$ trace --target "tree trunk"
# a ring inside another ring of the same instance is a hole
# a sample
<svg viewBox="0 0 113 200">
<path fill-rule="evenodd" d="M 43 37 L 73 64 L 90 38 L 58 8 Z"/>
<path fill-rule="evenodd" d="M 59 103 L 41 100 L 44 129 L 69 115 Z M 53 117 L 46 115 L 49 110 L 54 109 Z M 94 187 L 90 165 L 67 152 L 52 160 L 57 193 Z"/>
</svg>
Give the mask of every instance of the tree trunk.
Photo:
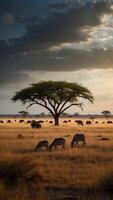
<svg viewBox="0 0 113 200">
<path fill-rule="evenodd" d="M 59 117 L 60 116 L 56 115 L 54 117 L 55 122 L 55 126 L 59 126 Z"/>
</svg>

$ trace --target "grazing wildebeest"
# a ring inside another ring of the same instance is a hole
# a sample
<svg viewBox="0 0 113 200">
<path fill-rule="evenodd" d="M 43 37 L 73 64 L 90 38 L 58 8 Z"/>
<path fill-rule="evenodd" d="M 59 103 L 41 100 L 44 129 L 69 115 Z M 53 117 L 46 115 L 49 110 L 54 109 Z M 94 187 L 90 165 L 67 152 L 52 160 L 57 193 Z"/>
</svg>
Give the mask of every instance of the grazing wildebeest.
<svg viewBox="0 0 113 200">
<path fill-rule="evenodd" d="M 74 121 L 78 124 L 76 125 L 80 125 L 83 126 L 83 121 L 81 120 L 76 120 Z"/>
<path fill-rule="evenodd" d="M 37 121 L 40 123 L 44 123 L 44 121 L 42 120 Z"/>
<path fill-rule="evenodd" d="M 48 150 L 48 146 L 49 144 L 47 140 L 42 140 L 44 141 L 40 141 L 37 145 L 36 144 L 35 151 L 39 150 L 40 152 L 41 148 L 45 147 L 46 149 L 47 150 Z"/>
<path fill-rule="evenodd" d="M 31 123 L 31 120 L 29 120 L 25 123 Z"/>
<path fill-rule="evenodd" d="M 63 123 L 68 123 L 68 121 L 66 120 L 64 120 Z"/>
<path fill-rule="evenodd" d="M 71 142 L 71 147 L 72 149 L 75 145 L 76 148 L 76 146 L 80 140 L 81 141 L 83 142 L 83 146 L 86 145 L 85 136 L 83 133 L 79 133 L 75 134 Z"/>
<path fill-rule="evenodd" d="M 24 123 L 26 121 L 22 120 L 19 120 L 19 123 Z"/>
<path fill-rule="evenodd" d="M 53 121 L 49 121 L 49 123 L 53 124 Z"/>
<path fill-rule="evenodd" d="M 88 125 L 92 124 L 92 122 L 90 121 L 86 121 L 87 126 Z"/>
<path fill-rule="evenodd" d="M 65 149 L 66 144 L 66 140 L 63 138 L 55 138 L 51 144 L 50 144 L 48 149 L 50 150 L 48 151 L 51 151 L 53 147 L 57 150 L 57 146 L 61 145 L 63 150 L 64 149 Z"/>
<path fill-rule="evenodd" d="M 107 123 L 112 123 L 112 121 L 107 121 Z"/>
<path fill-rule="evenodd" d="M 4 121 L 2 120 L 0 120 L 0 123 L 4 123 Z"/>
<path fill-rule="evenodd" d="M 94 122 L 97 124 L 98 122 L 99 121 Z"/>
<path fill-rule="evenodd" d="M 31 123 L 31 127 L 34 128 L 42 128 L 41 124 L 37 121 L 33 120 Z"/>
<path fill-rule="evenodd" d="M 11 123 L 11 120 L 7 120 L 7 123 Z"/>
</svg>

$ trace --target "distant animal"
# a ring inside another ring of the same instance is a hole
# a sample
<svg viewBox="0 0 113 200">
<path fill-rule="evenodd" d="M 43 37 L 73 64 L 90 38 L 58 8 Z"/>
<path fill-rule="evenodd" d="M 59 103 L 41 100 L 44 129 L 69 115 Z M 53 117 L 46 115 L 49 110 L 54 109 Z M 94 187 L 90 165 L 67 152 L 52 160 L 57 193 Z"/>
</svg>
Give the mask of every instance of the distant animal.
<svg viewBox="0 0 113 200">
<path fill-rule="evenodd" d="M 85 136 L 83 133 L 78 133 L 76 134 L 75 134 L 71 142 L 71 148 L 76 147 L 76 146 L 78 143 L 78 142 L 82 141 L 83 142 L 83 146 L 87 145 L 86 144 L 86 143 L 85 139 L 86 141 Z"/>
<path fill-rule="evenodd" d="M 47 151 L 48 149 L 49 144 L 47 140 L 42 140 L 44 141 L 40 141 L 37 145 L 36 144 L 35 151 L 39 150 L 39 151 L 44 147 L 45 147 Z"/>
<path fill-rule="evenodd" d="M 64 120 L 63 123 L 68 123 L 68 121 L 66 120 Z"/>
<path fill-rule="evenodd" d="M 7 123 L 11 123 L 11 120 L 7 120 Z"/>
<path fill-rule="evenodd" d="M 44 123 L 44 121 L 42 120 L 37 121 L 40 123 Z"/>
<path fill-rule="evenodd" d="M 71 122 L 71 120 L 68 120 L 68 122 Z"/>
<path fill-rule="evenodd" d="M 112 121 L 107 121 L 107 123 L 113 123 Z"/>
<path fill-rule="evenodd" d="M 33 120 L 31 123 L 31 127 L 34 128 L 42 128 L 41 124 L 37 121 Z"/>
<path fill-rule="evenodd" d="M 97 124 L 98 122 L 99 121 L 94 122 Z"/>
<path fill-rule="evenodd" d="M 2 120 L 0 120 L 0 123 L 4 123 L 4 121 Z"/>
<path fill-rule="evenodd" d="M 53 148 L 53 146 L 55 150 L 56 149 L 57 151 L 57 146 L 60 146 L 58 145 L 62 146 L 62 149 L 65 149 L 66 145 L 66 140 L 63 138 L 55 138 L 51 144 L 50 144 L 48 149 L 49 149 L 50 152 Z"/>
<path fill-rule="evenodd" d="M 81 120 L 76 120 L 74 121 L 78 124 L 76 125 L 80 125 L 83 126 L 83 121 Z"/>
<path fill-rule="evenodd" d="M 31 120 L 29 120 L 25 123 L 31 123 Z"/>
<path fill-rule="evenodd" d="M 92 124 L 92 122 L 90 121 L 86 121 L 87 126 L 88 125 Z"/>
<path fill-rule="evenodd" d="M 24 123 L 26 121 L 22 120 L 19 120 L 19 123 Z"/>
<path fill-rule="evenodd" d="M 50 120 L 49 123 L 53 124 L 53 121 Z"/>
</svg>

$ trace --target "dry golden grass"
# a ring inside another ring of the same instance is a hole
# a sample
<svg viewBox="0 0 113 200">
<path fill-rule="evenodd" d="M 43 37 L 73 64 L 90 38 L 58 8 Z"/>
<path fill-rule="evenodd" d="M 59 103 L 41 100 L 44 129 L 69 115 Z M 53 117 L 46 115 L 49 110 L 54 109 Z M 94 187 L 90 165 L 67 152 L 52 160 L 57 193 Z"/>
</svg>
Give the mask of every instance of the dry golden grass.
<svg viewBox="0 0 113 200">
<path fill-rule="evenodd" d="M 5 123 L 0 125 L 0 200 L 4 199 L 11 200 L 36 200 L 34 199 L 43 200 L 61 199 L 92 200 L 104 200 L 113 199 L 112 193 L 113 187 L 112 179 L 113 177 L 113 124 L 102 124 L 101 121 L 97 124 L 93 123 L 93 125 L 86 125 L 82 127 L 76 126 L 73 119 L 72 122 L 64 125 L 61 120 L 61 126 L 56 127 L 46 122 L 42 125 L 42 129 L 38 130 L 31 129 L 30 124 L 25 124 L 13 123 L 9 124 Z M 60 146 L 57 151 L 47 152 L 43 151 L 39 152 L 34 152 L 35 146 L 40 140 L 44 140 L 47 139 L 50 144 L 55 137 L 64 137 L 66 140 L 66 149 L 61 151 Z M 70 148 L 70 143 L 74 134 L 78 132 L 83 132 L 86 136 L 87 147 L 85 148 L 80 147 L 73 149 Z M 105 141 L 101 139 L 105 137 Z M 19 134 L 23 137 L 18 137 Z M 107 137 L 110 140 L 106 140 Z"/>
</svg>

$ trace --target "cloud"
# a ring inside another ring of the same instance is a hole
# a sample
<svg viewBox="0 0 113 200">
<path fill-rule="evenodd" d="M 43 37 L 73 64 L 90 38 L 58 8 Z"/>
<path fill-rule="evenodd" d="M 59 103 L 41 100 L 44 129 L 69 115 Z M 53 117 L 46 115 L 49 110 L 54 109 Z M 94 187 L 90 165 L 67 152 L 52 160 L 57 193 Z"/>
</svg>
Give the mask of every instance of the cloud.
<svg viewBox="0 0 113 200">
<path fill-rule="evenodd" d="M 9 13 L 13 13 L 17 11 L 17 7 L 13 4 L 3 4 L 1 5 L 0 6 L 0 12 L 3 13 L 7 13 L 5 12 Z"/>
<path fill-rule="evenodd" d="M 62 50 L 56 53 L 57 52 L 46 52 L 26 54 L 15 55 L 15 58 L 14 56 L 10 56 L 10 60 L 4 57 L 5 62 L 4 60 L 2 64 L 1 63 L 0 83 L 5 83 L 18 82 L 26 79 L 30 77 L 27 75 L 34 72 L 32 71 L 57 71 L 55 72 L 62 71 L 73 71 L 87 69 L 91 70 L 92 69 L 97 68 L 104 69 L 109 68 L 113 68 L 113 50 L 111 49 L 105 51 L 105 50 L 101 49 L 89 51 L 81 50 L 62 49 Z"/>
<path fill-rule="evenodd" d="M 49 51 L 49 47 L 50 48 L 63 43 L 72 43 L 74 42 L 79 43 L 82 41 L 87 41 L 92 30 L 92 28 L 100 26 L 102 22 L 101 19 L 103 15 L 111 13 L 111 10 L 109 4 L 102 3 L 98 3 L 91 9 L 86 7 L 78 9 L 72 9 L 67 11 L 63 13 L 53 13 L 51 18 L 47 18 L 46 22 L 42 24 L 36 24 L 28 27 L 27 32 L 24 36 L 18 39 L 12 39 L 7 42 L 3 41 L 0 42 L 0 63 L 1 69 L 0 82 L 1 84 L 5 83 L 18 82 L 29 77 L 27 72 L 38 71 L 73 71 L 83 69 L 101 68 L 112 67 L 113 60 L 112 55 L 113 52 L 111 48 L 106 51 L 102 49 L 94 49 L 90 51 L 79 49 L 74 50 L 68 49 L 62 49 L 59 51 Z"/>
</svg>

